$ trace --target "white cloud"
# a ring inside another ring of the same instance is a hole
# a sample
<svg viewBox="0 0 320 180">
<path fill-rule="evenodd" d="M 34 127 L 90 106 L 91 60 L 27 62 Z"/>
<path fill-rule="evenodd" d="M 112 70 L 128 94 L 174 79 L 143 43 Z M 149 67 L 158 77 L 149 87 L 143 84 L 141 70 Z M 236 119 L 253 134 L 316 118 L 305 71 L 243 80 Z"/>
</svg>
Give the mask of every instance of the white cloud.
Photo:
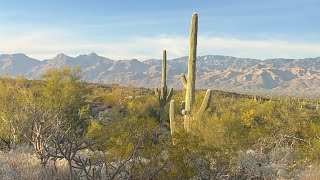
<svg viewBox="0 0 320 180">
<path fill-rule="evenodd" d="M 137 58 L 143 60 L 151 58 L 160 58 L 162 49 L 167 49 L 169 59 L 188 55 L 189 41 L 188 37 L 179 36 L 175 37 L 162 35 L 154 37 L 133 37 L 126 40 L 102 43 L 91 42 L 87 40 L 81 40 L 81 38 L 74 37 L 62 31 L 52 30 L 45 30 L 47 31 L 25 33 L 17 35 L 15 34 L 5 34 L 1 33 L 0 38 L 0 53 L 25 53 L 30 56 L 35 58 L 42 59 L 52 58 L 57 54 L 61 52 L 72 56 L 94 52 L 113 59 L 126 59 Z M 320 44 L 293 42 L 282 40 L 245 40 L 239 39 L 204 36 L 198 37 L 198 55 L 216 54 L 223 55 L 228 55 L 240 57 L 260 58 L 260 59 L 280 57 L 287 58 L 299 58 L 320 56 Z"/>
</svg>

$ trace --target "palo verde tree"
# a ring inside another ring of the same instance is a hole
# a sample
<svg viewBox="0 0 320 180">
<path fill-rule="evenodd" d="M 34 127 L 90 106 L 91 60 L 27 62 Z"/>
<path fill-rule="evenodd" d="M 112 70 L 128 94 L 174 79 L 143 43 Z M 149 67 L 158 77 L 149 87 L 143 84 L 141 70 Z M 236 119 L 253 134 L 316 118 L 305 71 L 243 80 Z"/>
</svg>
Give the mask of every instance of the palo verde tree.
<svg viewBox="0 0 320 180">
<path fill-rule="evenodd" d="M 50 69 L 41 76 L 44 80 L 44 86 L 42 89 L 42 94 L 44 102 L 45 102 L 44 106 L 48 109 L 58 110 L 65 119 L 67 119 L 68 123 L 75 128 L 81 127 L 85 129 L 87 123 L 80 118 L 79 113 L 84 108 L 86 104 L 85 100 L 89 93 L 89 90 L 84 82 L 81 82 L 81 72 L 80 68 L 74 68 L 64 67 L 60 69 Z"/>
</svg>

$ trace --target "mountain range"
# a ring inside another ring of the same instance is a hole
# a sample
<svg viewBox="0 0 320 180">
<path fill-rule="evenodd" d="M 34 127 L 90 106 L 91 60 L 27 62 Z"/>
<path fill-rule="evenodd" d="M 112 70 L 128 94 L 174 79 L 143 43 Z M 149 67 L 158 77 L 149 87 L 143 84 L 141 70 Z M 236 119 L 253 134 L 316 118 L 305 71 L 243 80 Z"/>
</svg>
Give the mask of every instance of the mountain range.
<svg viewBox="0 0 320 180">
<path fill-rule="evenodd" d="M 212 88 L 213 89 L 255 94 L 279 94 L 297 96 L 313 96 L 320 97 L 320 57 L 315 58 L 295 59 L 286 59 L 280 58 L 263 60 L 247 58 L 239 58 L 230 56 L 212 55 L 198 56 L 197 61 L 197 82 L 196 87 L 200 89 Z M 76 57 L 71 57 L 64 54 L 58 54 L 55 58 L 40 61 L 29 57 L 24 54 L 4 54 L 0 55 L 0 76 L 7 76 L 14 77 L 19 75 L 23 75 L 29 79 L 40 79 L 41 74 L 51 68 L 57 68 L 65 66 L 73 67 L 80 66 L 83 72 L 83 80 L 90 82 L 107 84 L 116 83 L 121 85 L 151 88 L 160 86 L 161 77 L 161 60 L 155 59 L 140 61 L 136 59 L 128 60 L 112 60 L 93 53 L 86 55 L 80 55 Z M 187 61 L 188 57 L 182 57 L 167 61 L 168 86 L 172 86 L 176 89 L 181 89 L 180 74 L 187 73 Z"/>
</svg>

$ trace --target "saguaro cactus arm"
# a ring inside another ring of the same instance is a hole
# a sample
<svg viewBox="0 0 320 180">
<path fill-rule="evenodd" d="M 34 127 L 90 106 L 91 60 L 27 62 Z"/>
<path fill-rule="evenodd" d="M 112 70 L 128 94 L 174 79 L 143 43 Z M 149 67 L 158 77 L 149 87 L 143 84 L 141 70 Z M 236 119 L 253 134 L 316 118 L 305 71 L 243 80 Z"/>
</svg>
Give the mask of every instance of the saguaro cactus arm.
<svg viewBox="0 0 320 180">
<path fill-rule="evenodd" d="M 185 101 L 182 101 L 181 104 L 181 111 L 185 109 Z"/>
<path fill-rule="evenodd" d="M 158 88 L 155 88 L 155 91 L 154 89 L 156 97 L 158 101 L 160 101 L 160 97 L 159 90 Z"/>
<path fill-rule="evenodd" d="M 169 92 L 166 98 L 167 103 L 170 101 L 173 95 L 173 88 L 170 88 Z"/>
<path fill-rule="evenodd" d="M 175 100 L 171 100 L 170 103 L 169 115 L 170 123 L 170 127 L 171 135 L 173 135 L 176 130 L 175 114 Z"/>
<path fill-rule="evenodd" d="M 197 119 L 201 118 L 201 117 L 207 109 L 209 107 L 212 95 L 212 90 L 210 89 L 209 88 L 206 92 L 206 94 L 204 98 L 200 108 L 197 113 L 195 117 Z"/>
<path fill-rule="evenodd" d="M 185 74 L 181 74 L 181 80 L 183 85 L 186 90 L 187 87 L 187 80 Z"/>
</svg>

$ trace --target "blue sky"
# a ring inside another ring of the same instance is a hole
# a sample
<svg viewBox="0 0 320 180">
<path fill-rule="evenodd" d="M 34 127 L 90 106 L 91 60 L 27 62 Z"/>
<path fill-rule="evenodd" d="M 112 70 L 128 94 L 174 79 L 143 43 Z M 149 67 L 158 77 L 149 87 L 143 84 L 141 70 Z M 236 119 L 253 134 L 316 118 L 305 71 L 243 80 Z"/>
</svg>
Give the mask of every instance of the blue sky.
<svg viewBox="0 0 320 180">
<path fill-rule="evenodd" d="M 266 1 L 254 0 L 161 0 L 119 0 L 115 1 L 107 0 L 30 0 L 26 1 L 16 0 L 6 0 L 1 2 L 0 9 L 0 54 L 7 53 L 25 53 L 32 57 L 42 59 L 51 58 L 60 52 L 72 56 L 94 52 L 113 59 L 125 59 L 138 58 L 142 60 L 161 57 L 161 50 L 167 49 L 169 58 L 173 58 L 188 55 L 188 39 L 191 14 L 196 11 L 199 16 L 199 26 L 198 55 L 214 54 L 258 58 L 262 59 L 279 57 L 290 58 L 299 58 L 320 56 L 320 25 L 319 20 L 320 0 L 270 0 Z"/>
</svg>

